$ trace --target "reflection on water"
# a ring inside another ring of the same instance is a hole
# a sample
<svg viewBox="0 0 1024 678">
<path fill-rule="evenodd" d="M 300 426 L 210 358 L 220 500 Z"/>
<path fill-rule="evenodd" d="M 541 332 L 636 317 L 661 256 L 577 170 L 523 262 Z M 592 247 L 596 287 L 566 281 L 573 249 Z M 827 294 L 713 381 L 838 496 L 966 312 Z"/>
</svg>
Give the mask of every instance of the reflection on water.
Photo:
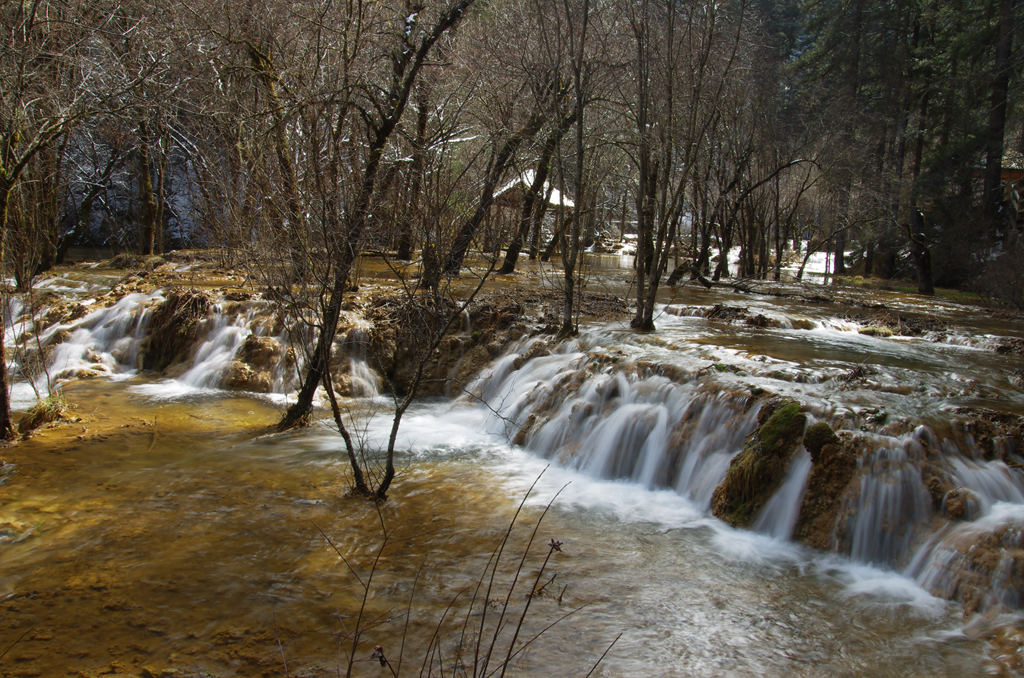
<svg viewBox="0 0 1024 678">
<path fill-rule="evenodd" d="M 480 574 L 525 489 L 542 470 L 542 462 L 483 432 L 483 413 L 464 405 L 428 404 L 412 411 L 403 431 L 406 453 L 390 500 L 381 506 L 343 497 L 346 477 L 338 439 L 326 429 L 258 436 L 277 413 L 264 401 L 216 395 L 169 402 L 143 399 L 109 382 L 89 382 L 68 389 L 83 421 L 29 441 L 4 453 L 18 467 L 10 483 L 0 487 L 0 521 L 33 525 L 35 534 L 20 543 L 0 544 L 0 649 L 13 645 L 0 662 L 3 675 L 60 675 L 77 670 L 159 675 L 167 667 L 189 675 L 282 675 L 284 661 L 293 675 L 337 675 L 363 602 L 361 582 L 371 581 L 355 675 L 380 675 L 379 665 L 367 660 L 376 644 L 393 659 L 399 654 L 409 598 L 413 597 L 403 671 L 415 673 L 440 619 L 446 673 L 453 668 L 451 650 Z M 816 556 L 766 537 L 730 530 L 707 518 L 681 495 L 550 469 L 545 473 L 506 554 L 489 608 L 493 621 L 532 524 L 556 489 L 571 481 L 542 524 L 523 575 L 531 585 L 550 538 L 565 542 L 547 568 L 554 578 L 533 601 L 523 640 L 578 606 L 585 607 L 548 631 L 519 658 L 516 675 L 584 675 L 618 633 L 623 634 L 596 674 L 688 676 L 753 675 L 974 675 L 982 666 L 981 644 L 945 633 L 957 625 L 953 612 L 903 579 Z M 383 435 L 386 422 L 374 419 L 363 430 L 371 442 Z M 351 572 L 326 542 L 321 532 L 346 556 Z M 511 605 L 520 609 L 526 588 L 515 592 Z M 385 528 L 388 540 L 374 570 Z"/>
</svg>

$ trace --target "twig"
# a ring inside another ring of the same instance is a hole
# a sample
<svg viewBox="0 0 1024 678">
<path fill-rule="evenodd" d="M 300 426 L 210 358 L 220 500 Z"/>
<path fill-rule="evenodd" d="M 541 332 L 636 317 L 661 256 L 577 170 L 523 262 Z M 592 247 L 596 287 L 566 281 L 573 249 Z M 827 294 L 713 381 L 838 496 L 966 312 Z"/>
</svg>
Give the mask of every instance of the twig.
<svg viewBox="0 0 1024 678">
<path fill-rule="evenodd" d="M 333 542 L 314 521 L 314 525 L 323 537 L 339 557 L 345 564 L 351 573 L 355 576 L 361 587 L 365 589 L 367 585 L 362 580 L 356 571 L 337 547 Z"/>
<path fill-rule="evenodd" d="M 5 649 L 0 655 L 0 659 L 7 655 L 25 636 L 35 628 L 34 624 L 27 629 Z"/>
<path fill-rule="evenodd" d="M 283 645 L 279 635 L 276 614 L 275 610 L 274 617 L 274 635 L 280 654 L 285 678 L 286 678 L 290 675 Z"/>
<path fill-rule="evenodd" d="M 158 422 L 157 416 L 155 414 L 152 425 L 153 433 L 150 443 L 147 449 L 147 454 L 152 452 L 156 442 L 158 434 L 157 424 Z"/>
<path fill-rule="evenodd" d="M 617 642 L 621 638 L 623 634 L 620 632 L 613 640 L 598 659 L 590 670 L 586 675 L 585 678 L 589 678 L 597 668 L 602 662 L 608 653 Z"/>
</svg>

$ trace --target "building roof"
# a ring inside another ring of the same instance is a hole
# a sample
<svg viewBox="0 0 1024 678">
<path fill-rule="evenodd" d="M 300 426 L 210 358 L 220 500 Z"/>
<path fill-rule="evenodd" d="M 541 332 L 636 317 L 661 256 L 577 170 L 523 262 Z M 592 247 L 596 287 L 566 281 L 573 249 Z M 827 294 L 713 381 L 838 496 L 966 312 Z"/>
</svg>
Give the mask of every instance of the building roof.
<svg viewBox="0 0 1024 678">
<path fill-rule="evenodd" d="M 524 172 L 496 191 L 493 197 L 497 199 L 511 192 L 516 189 L 520 189 L 525 192 L 532 186 L 535 176 L 535 172 L 531 169 Z M 550 205 L 571 208 L 575 206 L 573 200 L 545 182 L 542 190 L 543 194 L 548 196 L 548 202 Z"/>
</svg>

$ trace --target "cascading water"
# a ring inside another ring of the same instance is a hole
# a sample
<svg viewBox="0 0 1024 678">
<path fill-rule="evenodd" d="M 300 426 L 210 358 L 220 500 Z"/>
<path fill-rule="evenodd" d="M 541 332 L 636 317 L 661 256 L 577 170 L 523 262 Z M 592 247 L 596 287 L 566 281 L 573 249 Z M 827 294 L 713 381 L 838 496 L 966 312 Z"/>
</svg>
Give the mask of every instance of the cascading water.
<svg viewBox="0 0 1024 678">
<path fill-rule="evenodd" d="M 254 316 L 253 310 L 230 318 L 224 314 L 221 308 L 214 306 L 211 316 L 204 320 L 205 326 L 200 334 L 205 338 L 196 350 L 192 365 L 179 379 L 183 383 L 194 388 L 215 388 L 221 385 L 224 375 L 246 337 L 250 334 L 250 329 Z"/>
<path fill-rule="evenodd" d="M 343 333 L 335 352 L 344 359 L 347 364 L 347 381 L 346 396 L 370 398 L 379 396 L 381 387 L 381 377 L 370 367 L 367 359 L 369 338 L 367 326 L 356 321 L 352 321 L 348 331 Z"/>
<path fill-rule="evenodd" d="M 592 354 L 577 350 L 583 342 L 566 344 L 553 353 L 530 358 L 537 343 L 528 341 L 500 359 L 469 388 L 474 397 L 484 402 L 493 414 L 491 428 L 536 453 L 597 478 L 630 480 L 650 489 L 671 488 L 706 509 L 733 456 L 739 452 L 756 419 L 757 408 L 750 407 L 749 394 L 707 389 L 698 382 L 678 383 L 658 374 L 642 374 L 599 352 Z"/>
<path fill-rule="evenodd" d="M 913 457 L 914 441 L 907 441 L 903 447 L 897 442 L 880 441 L 881 445 L 866 455 L 861 462 L 859 489 L 855 497 L 848 501 L 843 512 L 848 518 L 845 525 L 837 525 L 837 538 L 841 551 L 862 562 L 891 566 L 899 564 L 921 536 L 921 531 L 932 514 L 931 499 L 922 481 L 919 467 Z"/>
<path fill-rule="evenodd" d="M 45 374 L 41 365 L 38 374 L 24 374 L 35 383 L 17 382 L 12 390 L 15 405 L 34 401 L 34 389 L 45 393 L 47 384 L 84 376 L 105 375 L 119 377 L 130 376 L 138 370 L 140 349 L 148 334 L 153 305 L 162 298 L 162 293 L 151 294 L 128 294 L 109 307 L 99 308 L 76 320 L 51 325 L 40 332 L 38 338 L 29 340 L 29 344 L 43 347 Z M 26 367 L 19 366 L 15 373 L 25 373 Z M 19 325 L 23 326 L 30 320 L 23 320 Z"/>
<path fill-rule="evenodd" d="M 799 515 L 801 500 L 812 465 L 811 455 L 802 448 L 791 462 L 785 481 L 764 507 L 753 524 L 753 529 L 770 535 L 779 539 L 787 540 L 791 537 Z"/>
<path fill-rule="evenodd" d="M 468 390 L 491 411 L 487 428 L 539 455 L 594 478 L 628 481 L 652 490 L 671 489 L 706 512 L 732 461 L 756 427 L 762 384 L 819 406 L 827 397 L 828 374 L 841 374 L 843 369 L 811 360 L 806 368 L 795 362 L 752 361 L 731 347 L 710 355 L 703 322 L 681 314 L 664 317 L 665 335 L 698 333 L 688 345 L 677 339 L 669 353 L 659 344 L 642 345 L 599 327 L 580 338 L 551 347 L 539 339 L 523 339 L 481 373 Z M 857 560 L 887 567 L 902 567 L 926 586 L 946 591 L 936 570 L 949 570 L 956 551 L 948 545 L 976 533 L 998 505 L 1024 505 L 1024 473 L 1003 461 L 974 458 L 969 439 L 953 441 L 921 426 L 910 436 L 865 435 L 854 490 L 846 494 L 833 537 L 835 549 Z M 81 374 L 129 375 L 137 370 L 152 310 L 163 296 L 159 293 L 130 294 L 81 318 L 42 329 L 38 341 L 49 346 L 49 377 L 59 379 Z M 203 323 L 188 363 L 175 381 L 186 388 L 219 389 L 250 335 L 285 344 L 284 336 L 268 337 L 254 304 L 231 307 L 215 303 Z M 788 464 L 784 480 L 753 521 L 752 528 L 780 539 L 789 539 L 799 518 L 802 495 L 813 465 L 809 454 L 801 448 Z M 830 358 L 845 343 L 858 354 L 878 339 L 858 335 L 851 323 L 831 318 L 791 321 L 781 312 L 766 307 L 762 316 L 776 319 L 779 330 L 770 338 L 788 355 L 790 337 L 812 335 L 818 355 Z M 382 380 L 367 364 L 368 327 L 353 315 L 334 347 L 345 395 L 372 398 L 380 393 Z M 920 471 L 924 454 L 920 440 L 942 451 L 951 481 L 965 492 L 968 524 L 934 527 L 938 515 Z M 287 391 L 286 362 L 278 358 L 268 382 L 271 391 Z M 878 352 L 883 363 L 897 363 L 902 346 L 890 343 Z M 31 320 L 22 319 L 9 333 L 23 332 Z M 819 384 L 823 387 L 792 389 L 794 383 Z M 842 335 L 826 351 L 831 335 Z M 14 301 L 12 318 L 21 315 Z M 467 313 L 463 331 L 471 331 Z M 153 394 L 167 387 L 152 385 Z"/>
<path fill-rule="evenodd" d="M 586 337 L 559 345 L 549 354 L 536 339 L 522 342 L 492 364 L 471 387 L 472 394 L 489 408 L 491 430 L 543 457 L 596 478 L 627 480 L 650 489 L 671 488 L 706 511 L 731 462 L 757 424 L 757 399 L 698 370 L 682 371 L 682 380 L 672 380 L 620 355 L 597 348 L 602 341 Z M 926 444 L 941 448 L 952 481 L 977 499 L 977 515 L 987 516 L 994 505 L 1024 505 L 1024 474 L 999 460 L 975 460 L 961 446 L 971 441 L 939 437 L 926 426 L 921 426 L 904 436 L 858 433 L 860 456 L 851 489 L 844 495 L 832 538 L 833 548 L 857 561 L 904 571 L 928 589 L 943 595 L 953 593 L 943 574 L 960 553 L 948 545 L 978 534 L 979 527 L 942 527 L 922 475 Z M 791 538 L 800 515 L 802 499 L 813 465 L 811 455 L 801 447 L 789 462 L 785 478 L 754 520 L 752 528 L 782 540 Z M 1015 599 L 998 572 L 990 572 L 986 600 L 1005 603 Z M 1013 561 L 1006 555 L 1016 531 L 1002 537 L 1002 568 L 1010 568 Z"/>
</svg>

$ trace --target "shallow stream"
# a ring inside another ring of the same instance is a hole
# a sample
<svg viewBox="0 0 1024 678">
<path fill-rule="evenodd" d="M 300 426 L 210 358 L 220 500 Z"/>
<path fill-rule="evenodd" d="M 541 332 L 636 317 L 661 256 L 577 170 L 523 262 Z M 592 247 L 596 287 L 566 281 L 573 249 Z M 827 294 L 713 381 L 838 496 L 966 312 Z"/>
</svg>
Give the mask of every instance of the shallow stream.
<svg viewBox="0 0 1024 678">
<path fill-rule="evenodd" d="M 938 302 L 882 294 L 872 298 L 913 313 L 959 321 L 939 338 L 867 337 L 833 308 L 770 297 L 686 291 L 684 298 L 666 298 L 655 335 L 635 335 L 620 322 L 588 325 L 580 339 L 538 355 L 523 341 L 464 389 L 475 397 L 429 400 L 415 405 L 401 426 L 399 476 L 385 504 L 345 497 L 348 476 L 341 440 L 325 422 L 288 434 L 267 434 L 284 398 L 230 393 L 205 380 L 226 347 L 238 347 L 242 315 L 214 322 L 196 365 L 173 380 L 135 374 L 130 340 L 145 315 L 126 307 L 72 327 L 58 369 L 80 369 L 85 355 L 116 377 L 70 382 L 64 390 L 80 421 L 44 431 L 3 453 L 9 463 L 0 489 L 0 675 L 344 675 L 357 629 L 354 675 L 392 675 L 370 655 L 377 644 L 398 672 L 458 675 L 486 656 L 503 657 L 525 603 L 531 603 L 518 642 L 540 635 L 515 656 L 513 675 L 586 675 L 607 650 L 593 676 L 959 676 L 998 673 L 984 636 L 1007 616 L 983 615 L 965 624 L 959 605 L 929 595 L 911 562 L 921 540 L 897 554 L 883 523 L 892 492 L 872 487 L 879 511 L 863 552 L 848 556 L 813 551 L 788 541 L 808 465 L 799 461 L 753 531 L 732 529 L 708 514 L 710 495 L 757 415 L 738 404 L 763 390 L 799 398 L 817 418 L 853 424 L 882 419 L 912 423 L 886 435 L 910 450 L 911 431 L 935 429 L 959 407 L 983 405 L 1011 415 L 1024 413 L 1024 396 L 1014 377 L 1020 358 L 991 350 L 999 342 L 1024 336 L 1021 322 Z M 983 501 L 981 518 L 1024 525 L 1024 473 L 965 456 L 958 473 Z M 386 395 L 350 401 L 357 436 L 368 450 L 379 447 L 387 436 Z M 712 322 L 691 313 L 724 301 L 778 321 L 767 327 Z M 489 596 L 479 592 L 492 555 L 525 497 Z M 670 464 L 663 463 L 675 420 L 687 420 L 693 443 Z M 509 611 L 493 651 L 487 649 L 502 609 Z M 483 624 L 481 649 L 471 641 Z"/>
</svg>

